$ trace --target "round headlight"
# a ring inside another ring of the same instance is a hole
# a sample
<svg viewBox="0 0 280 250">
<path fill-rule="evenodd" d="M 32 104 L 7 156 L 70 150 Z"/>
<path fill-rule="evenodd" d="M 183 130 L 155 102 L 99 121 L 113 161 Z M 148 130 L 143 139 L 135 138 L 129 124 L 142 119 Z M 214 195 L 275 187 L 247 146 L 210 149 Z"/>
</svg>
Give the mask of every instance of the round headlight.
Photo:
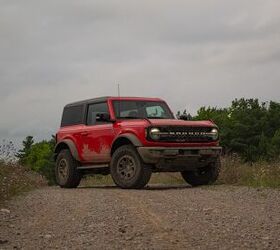
<svg viewBox="0 0 280 250">
<path fill-rule="evenodd" d="M 214 128 L 211 130 L 211 133 L 213 140 L 218 140 L 219 136 L 219 134 L 218 129 Z"/>
<path fill-rule="evenodd" d="M 160 138 L 160 130 L 157 128 L 151 128 L 149 134 L 151 138 L 151 139 L 155 140 L 159 140 Z"/>
</svg>

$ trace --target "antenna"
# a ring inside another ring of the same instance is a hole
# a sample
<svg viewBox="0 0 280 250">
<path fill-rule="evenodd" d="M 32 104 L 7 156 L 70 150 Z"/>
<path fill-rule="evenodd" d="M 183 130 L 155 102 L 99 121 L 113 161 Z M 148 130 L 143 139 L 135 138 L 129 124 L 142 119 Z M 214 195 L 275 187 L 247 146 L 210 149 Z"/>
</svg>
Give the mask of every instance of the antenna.
<svg viewBox="0 0 280 250">
<path fill-rule="evenodd" d="M 120 84 L 117 84 L 118 92 L 118 97 L 120 97 Z"/>
<path fill-rule="evenodd" d="M 118 104 L 118 114 L 117 118 L 120 117 L 120 110 L 121 106 L 120 101 L 120 84 L 117 84 L 118 96 L 119 97 Z"/>
</svg>

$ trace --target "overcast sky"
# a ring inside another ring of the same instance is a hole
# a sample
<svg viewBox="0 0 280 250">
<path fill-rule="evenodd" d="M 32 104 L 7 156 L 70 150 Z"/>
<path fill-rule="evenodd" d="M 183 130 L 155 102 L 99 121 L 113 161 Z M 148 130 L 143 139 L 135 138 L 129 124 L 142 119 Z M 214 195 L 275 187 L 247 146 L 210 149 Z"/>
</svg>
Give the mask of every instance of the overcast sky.
<svg viewBox="0 0 280 250">
<path fill-rule="evenodd" d="M 127 96 L 144 96 L 164 98 L 174 111 L 186 109 L 193 114 L 201 106 L 228 106 L 234 98 L 245 97 L 257 97 L 264 101 L 271 100 L 280 101 L 280 0 L 236 0 L 232 1 L 212 0 L 205 1 L 193 0 L 143 0 L 139 1 L 127 0 L 85 0 L 81 1 L 69 0 L 42 1 L 38 0 L 0 0 L 0 111 L 1 115 L 0 126 L 0 139 L 10 139 L 18 141 L 30 134 L 35 136 L 37 140 L 48 137 L 58 129 L 63 107 L 66 103 L 92 97 L 117 94 L 117 82 L 121 87 L 121 94 Z"/>
</svg>

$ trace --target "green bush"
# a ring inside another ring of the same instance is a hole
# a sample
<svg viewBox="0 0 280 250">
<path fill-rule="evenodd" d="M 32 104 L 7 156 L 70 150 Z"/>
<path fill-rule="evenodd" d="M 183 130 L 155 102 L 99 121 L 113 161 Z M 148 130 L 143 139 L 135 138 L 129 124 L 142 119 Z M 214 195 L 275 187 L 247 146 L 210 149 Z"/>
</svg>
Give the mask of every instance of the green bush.
<svg viewBox="0 0 280 250">
<path fill-rule="evenodd" d="M 23 141 L 23 148 L 18 155 L 19 161 L 21 163 L 25 166 L 26 166 L 30 169 L 41 174 L 42 175 L 48 180 L 48 184 L 51 185 L 55 184 L 54 165 L 53 154 L 55 143 L 55 142 L 54 138 L 48 141 L 44 140 L 40 142 L 34 144 L 33 137 L 29 136 Z"/>
<path fill-rule="evenodd" d="M 245 99 L 243 98 L 238 100 L 234 100 L 229 108 L 219 108 L 203 107 L 199 109 L 197 115 L 192 119 L 197 120 L 212 120 L 219 126 L 220 130 L 221 144 L 224 148 L 226 153 L 236 153 L 242 157 L 246 161 L 251 162 L 262 161 L 260 160 L 272 161 L 278 158 L 280 154 L 280 103 L 273 102 L 260 104 L 257 99 Z"/>
</svg>

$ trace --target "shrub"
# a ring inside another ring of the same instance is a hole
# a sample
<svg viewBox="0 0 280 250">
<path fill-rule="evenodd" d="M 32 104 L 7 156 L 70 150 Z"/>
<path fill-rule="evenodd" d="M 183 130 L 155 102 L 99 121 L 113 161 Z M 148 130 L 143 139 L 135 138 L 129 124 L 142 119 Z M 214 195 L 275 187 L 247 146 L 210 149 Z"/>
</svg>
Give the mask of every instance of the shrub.
<svg viewBox="0 0 280 250">
<path fill-rule="evenodd" d="M 230 184 L 243 185 L 255 187 L 267 187 L 280 188 L 280 166 L 279 162 L 270 162 L 260 161 L 256 163 L 251 164 L 243 162 L 241 159 L 235 156 L 230 156 L 232 157 L 227 157 L 222 159 L 222 166 L 220 175 L 218 183 L 226 184 Z"/>
<path fill-rule="evenodd" d="M 226 153 L 237 153 L 241 156 L 243 160 L 250 162 L 255 162 L 264 160 L 271 161 L 280 156 L 280 103 L 273 102 L 267 103 L 261 103 L 256 99 L 243 99 L 237 99 L 233 101 L 231 106 L 227 108 L 203 107 L 198 110 L 197 115 L 192 119 L 197 120 L 212 120 L 219 126 L 220 130 L 221 144 L 224 148 Z"/>
<path fill-rule="evenodd" d="M 48 180 L 49 185 L 51 185 L 55 184 L 54 166 L 53 153 L 53 144 L 48 141 L 41 141 L 43 142 L 36 143 L 32 146 L 30 151 L 28 155 L 25 159 L 25 165 L 30 169 L 41 174 L 42 175 Z"/>
<path fill-rule="evenodd" d="M 53 154 L 55 143 L 54 137 L 48 141 L 44 140 L 40 142 L 34 143 L 33 136 L 27 136 L 25 140 L 22 142 L 23 148 L 18 152 L 17 156 L 19 160 L 19 163 L 40 174 L 44 176 L 48 181 L 49 185 L 53 185 L 55 183 L 54 166 Z"/>
<path fill-rule="evenodd" d="M 24 167 L 17 164 L 11 163 L 6 163 L 2 161 L 0 163 L 0 203 L 8 199 L 15 195 L 43 186 L 47 184 L 45 179 L 40 175 Z"/>
</svg>

